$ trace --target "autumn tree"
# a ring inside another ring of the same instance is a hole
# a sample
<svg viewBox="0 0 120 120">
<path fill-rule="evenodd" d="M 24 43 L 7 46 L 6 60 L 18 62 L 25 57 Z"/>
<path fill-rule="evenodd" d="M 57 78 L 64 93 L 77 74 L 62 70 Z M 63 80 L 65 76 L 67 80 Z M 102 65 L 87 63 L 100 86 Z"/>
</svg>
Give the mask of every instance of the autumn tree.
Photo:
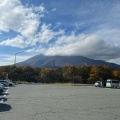
<svg viewBox="0 0 120 120">
<path fill-rule="evenodd" d="M 87 65 L 79 66 L 73 66 L 69 65 L 62 68 L 51 69 L 49 68 L 44 68 L 28 66 L 15 66 L 17 67 L 11 66 L 0 66 L 0 79 L 5 79 L 7 74 L 9 75 L 9 79 L 17 81 L 37 82 L 52 83 L 60 82 L 62 83 L 66 82 L 77 83 L 94 83 L 94 82 L 99 80 L 100 81 L 106 81 L 106 80 L 111 78 L 118 79 L 120 80 L 120 69 L 116 69 L 114 70 L 107 66 L 85 66 Z"/>
<path fill-rule="evenodd" d="M 89 80 L 90 81 L 88 82 L 93 83 L 96 81 L 100 80 L 99 76 L 100 74 L 100 66 L 98 69 L 98 66 L 94 65 L 93 67 L 92 65 L 91 71 L 89 77 L 90 75 Z"/>
<path fill-rule="evenodd" d="M 99 66 L 101 65 L 97 66 L 95 66 L 95 65 L 91 67 L 91 71 L 89 75 L 89 82 L 92 83 L 93 83 L 97 81 L 105 81 L 109 78 L 111 78 L 112 74 L 112 73 L 111 69 L 107 66 Z"/>
<path fill-rule="evenodd" d="M 112 69 L 108 66 L 104 65 L 103 67 L 102 76 L 102 80 L 105 81 L 108 79 L 113 77 L 112 74 Z"/>
<path fill-rule="evenodd" d="M 63 67 L 63 77 L 65 81 L 65 82 L 69 82 L 74 83 L 74 79 L 76 75 L 76 73 L 77 71 L 75 66 L 68 65 L 68 66 Z"/>
<path fill-rule="evenodd" d="M 54 83 L 56 81 L 55 77 L 56 79 L 56 75 L 55 70 L 54 70 L 47 68 L 42 68 L 40 72 L 41 80 L 41 82 L 46 83 Z"/>
<path fill-rule="evenodd" d="M 120 80 L 120 69 L 115 69 L 113 72 L 113 74 L 114 78 Z"/>
</svg>

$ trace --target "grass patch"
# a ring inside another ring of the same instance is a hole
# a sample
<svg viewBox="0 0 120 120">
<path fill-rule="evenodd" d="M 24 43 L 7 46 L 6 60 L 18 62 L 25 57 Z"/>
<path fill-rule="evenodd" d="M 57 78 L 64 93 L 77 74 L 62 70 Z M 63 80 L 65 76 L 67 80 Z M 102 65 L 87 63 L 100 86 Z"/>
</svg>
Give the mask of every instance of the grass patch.
<svg viewBox="0 0 120 120">
<path fill-rule="evenodd" d="M 24 81 L 17 81 L 16 84 L 28 84 L 28 82 Z"/>
</svg>

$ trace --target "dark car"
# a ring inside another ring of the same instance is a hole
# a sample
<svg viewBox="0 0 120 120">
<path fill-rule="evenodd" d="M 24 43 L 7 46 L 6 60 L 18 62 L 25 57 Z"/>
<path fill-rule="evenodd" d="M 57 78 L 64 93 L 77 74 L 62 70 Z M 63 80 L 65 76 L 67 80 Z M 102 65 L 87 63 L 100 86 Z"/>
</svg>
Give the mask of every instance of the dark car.
<svg viewBox="0 0 120 120">
<path fill-rule="evenodd" d="M 2 84 L 0 84 L 0 92 L 1 94 L 4 90 L 4 85 Z"/>
</svg>

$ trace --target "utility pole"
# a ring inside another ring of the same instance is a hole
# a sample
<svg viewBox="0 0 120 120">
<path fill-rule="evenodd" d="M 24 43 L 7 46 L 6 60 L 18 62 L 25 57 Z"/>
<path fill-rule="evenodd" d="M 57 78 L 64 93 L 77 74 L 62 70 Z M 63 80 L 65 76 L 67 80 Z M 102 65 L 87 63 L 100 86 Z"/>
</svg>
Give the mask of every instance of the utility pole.
<svg viewBox="0 0 120 120">
<path fill-rule="evenodd" d="M 21 51 L 16 53 L 15 54 L 14 66 L 14 75 L 15 77 L 16 71 L 16 58 L 17 54 L 24 52 L 26 51 Z M 16 78 L 14 77 L 14 82 L 16 82 Z"/>
<path fill-rule="evenodd" d="M 16 66 L 16 58 L 17 54 L 18 54 L 26 51 L 22 51 L 15 53 L 15 55 L 14 66 Z"/>
</svg>

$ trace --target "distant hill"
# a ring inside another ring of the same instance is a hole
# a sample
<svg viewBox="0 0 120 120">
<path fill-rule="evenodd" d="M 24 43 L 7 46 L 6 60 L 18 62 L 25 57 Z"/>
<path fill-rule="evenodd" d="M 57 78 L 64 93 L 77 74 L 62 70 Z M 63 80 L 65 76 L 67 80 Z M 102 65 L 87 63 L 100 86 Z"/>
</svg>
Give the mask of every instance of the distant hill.
<svg viewBox="0 0 120 120">
<path fill-rule="evenodd" d="M 37 55 L 33 57 L 32 57 L 27 60 L 16 64 L 18 66 L 25 66 L 29 65 L 29 66 L 44 67 L 42 68 L 46 67 L 51 68 L 63 67 L 67 65 L 79 66 L 84 65 L 90 66 L 93 65 L 106 65 L 112 68 L 120 68 L 120 65 L 114 64 L 115 63 L 110 63 L 100 60 L 95 60 L 91 59 L 81 56 L 46 56 L 42 54 L 38 55 Z"/>
</svg>

